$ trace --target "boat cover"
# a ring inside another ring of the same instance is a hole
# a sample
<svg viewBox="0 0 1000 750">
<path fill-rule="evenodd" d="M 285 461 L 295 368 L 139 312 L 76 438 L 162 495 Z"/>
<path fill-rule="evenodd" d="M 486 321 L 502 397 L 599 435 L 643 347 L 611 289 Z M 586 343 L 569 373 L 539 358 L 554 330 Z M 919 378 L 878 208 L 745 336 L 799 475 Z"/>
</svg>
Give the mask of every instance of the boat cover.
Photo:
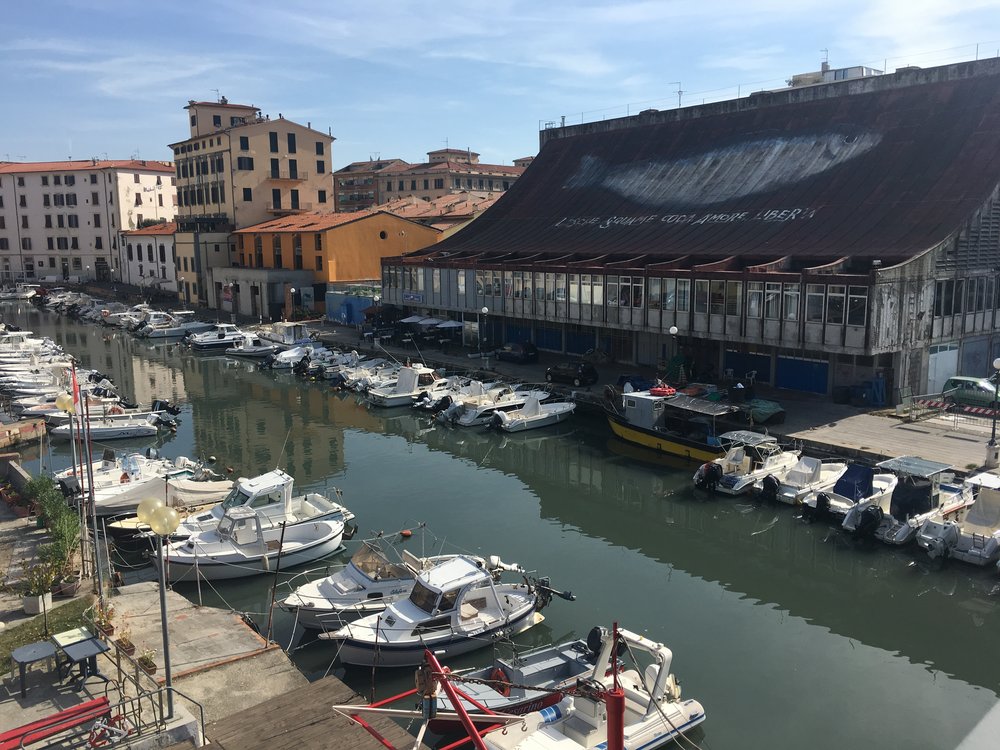
<svg viewBox="0 0 1000 750">
<path fill-rule="evenodd" d="M 794 487 L 806 487 L 818 481 L 821 473 L 822 463 L 819 459 L 813 457 L 803 456 L 799 460 L 788 473 L 785 478 L 785 483 Z"/>
<path fill-rule="evenodd" d="M 872 495 L 874 470 L 870 467 L 857 464 L 851 464 L 837 482 L 832 492 L 840 496 L 857 502 Z"/>
<path fill-rule="evenodd" d="M 919 476 L 907 475 L 901 478 L 894 489 L 889 513 L 898 520 L 902 520 L 928 512 L 932 507 L 932 482 L 928 479 Z"/>
<path fill-rule="evenodd" d="M 1000 490 L 987 487 L 983 487 L 980 491 L 974 504 L 968 513 L 965 520 L 962 524 L 962 531 L 967 534 L 979 534 L 990 536 L 1000 528 Z"/>
</svg>

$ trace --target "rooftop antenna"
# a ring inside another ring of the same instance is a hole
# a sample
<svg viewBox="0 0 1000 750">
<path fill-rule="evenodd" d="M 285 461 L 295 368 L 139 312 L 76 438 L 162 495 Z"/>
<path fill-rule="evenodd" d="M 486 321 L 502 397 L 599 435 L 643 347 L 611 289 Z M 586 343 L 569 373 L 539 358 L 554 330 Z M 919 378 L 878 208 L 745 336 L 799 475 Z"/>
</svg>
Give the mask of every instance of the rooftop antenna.
<svg viewBox="0 0 1000 750">
<path fill-rule="evenodd" d="M 677 90 L 678 102 L 678 108 L 682 107 L 681 106 L 683 90 L 681 88 L 681 82 L 670 82 L 670 85 L 675 85 L 679 88 Z"/>
<path fill-rule="evenodd" d="M 218 104 L 220 101 L 220 90 L 216 88 L 212 88 L 214 89 L 209 89 L 216 93 L 216 100 Z"/>
</svg>

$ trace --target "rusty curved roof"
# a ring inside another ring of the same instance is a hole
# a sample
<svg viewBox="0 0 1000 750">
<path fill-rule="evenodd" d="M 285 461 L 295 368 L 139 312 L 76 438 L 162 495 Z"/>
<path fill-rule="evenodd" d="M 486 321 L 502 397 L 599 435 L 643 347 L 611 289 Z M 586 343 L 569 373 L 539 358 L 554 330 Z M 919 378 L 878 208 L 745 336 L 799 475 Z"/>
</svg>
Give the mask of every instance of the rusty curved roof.
<svg viewBox="0 0 1000 750">
<path fill-rule="evenodd" d="M 793 257 L 806 266 L 850 256 L 904 259 L 930 249 L 958 231 L 1000 182 L 1000 64 L 969 64 L 954 74 L 943 68 L 920 72 L 915 85 L 900 85 L 899 73 L 861 88 L 833 83 L 825 93 L 785 96 L 786 104 L 738 101 L 720 114 L 676 112 L 669 121 L 650 124 L 641 117 L 584 132 L 549 139 L 527 171 L 495 205 L 465 229 L 431 248 L 433 254 L 481 254 L 480 263 L 499 251 L 517 256 L 573 254 L 577 259 L 610 254 L 621 260 L 642 255 L 646 264 L 689 255 L 690 265 L 738 256 L 746 263 Z"/>
</svg>

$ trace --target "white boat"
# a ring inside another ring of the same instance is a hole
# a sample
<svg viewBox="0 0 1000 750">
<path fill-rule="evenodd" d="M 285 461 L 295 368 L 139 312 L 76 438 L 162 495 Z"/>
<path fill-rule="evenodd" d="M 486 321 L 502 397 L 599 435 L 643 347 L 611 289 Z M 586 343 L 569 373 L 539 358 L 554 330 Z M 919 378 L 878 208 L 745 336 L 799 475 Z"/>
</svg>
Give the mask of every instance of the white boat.
<svg viewBox="0 0 1000 750">
<path fill-rule="evenodd" d="M 262 360 L 279 352 L 280 348 L 278 345 L 266 342 L 254 334 L 246 333 L 243 338 L 234 342 L 232 346 L 224 350 L 227 356 L 244 358 L 258 360 Z"/>
<path fill-rule="evenodd" d="M 856 505 L 861 504 L 865 505 L 873 503 L 880 504 L 888 502 L 898 482 L 898 477 L 891 473 L 876 473 L 873 468 L 862 464 L 849 464 L 846 470 L 830 490 L 812 493 L 803 500 L 803 517 L 809 520 L 827 516 L 832 518 L 838 522 L 842 522 L 847 513 Z"/>
<path fill-rule="evenodd" d="M 182 520 L 177 529 L 171 537 L 174 541 L 182 540 L 199 533 L 215 528 L 228 510 L 239 507 L 251 508 L 260 516 L 262 527 L 267 528 L 316 521 L 335 520 L 347 523 L 354 519 L 354 513 L 341 504 L 320 493 L 307 493 L 297 496 L 293 495 L 294 479 L 283 471 L 276 469 L 253 478 L 240 478 L 221 502 L 208 510 L 192 514 Z M 340 491 L 336 490 L 336 495 L 340 500 Z"/>
<path fill-rule="evenodd" d="M 162 417 L 152 414 L 143 420 L 132 417 L 122 420 L 114 418 L 105 418 L 91 419 L 87 427 L 91 440 L 96 441 L 150 437 L 157 435 Z M 67 440 L 71 438 L 71 432 L 70 425 L 66 424 L 51 429 L 49 434 L 54 438 Z"/>
<path fill-rule="evenodd" d="M 125 405 L 119 400 L 109 400 L 96 404 L 92 402 L 88 405 L 91 423 L 98 421 L 103 423 L 120 422 L 131 420 L 145 420 L 152 416 L 156 416 L 167 422 L 179 413 L 180 409 L 166 401 L 158 399 L 153 401 L 148 408 L 129 405 Z M 46 422 L 52 426 L 68 424 L 71 417 L 70 413 L 60 410 L 49 410 L 45 415 Z"/>
<path fill-rule="evenodd" d="M 525 401 L 524 405 L 520 408 L 508 411 L 498 411 L 494 413 L 491 424 L 508 433 L 520 432 L 550 426 L 564 421 L 574 412 L 576 403 L 567 401 L 547 401 L 542 404 L 536 396 L 530 396 Z"/>
<path fill-rule="evenodd" d="M 843 520 L 842 528 L 859 538 L 872 537 L 887 544 L 900 545 L 912 542 L 925 522 L 932 519 L 959 520 L 975 500 L 972 483 L 953 485 L 954 474 L 950 465 L 911 456 L 904 456 L 879 462 L 876 467 L 895 473 L 900 480 L 890 496 L 881 498 L 881 502 L 862 502 L 851 508 Z"/>
<path fill-rule="evenodd" d="M 318 637 L 336 641 L 339 661 L 348 665 L 399 667 L 422 664 L 426 649 L 450 657 L 488 646 L 498 636 L 511 637 L 532 627 L 544 620 L 540 612 L 554 593 L 544 582 L 525 579 L 521 584 L 500 582 L 473 557 L 462 555 L 419 574 L 408 597 L 390 604 L 383 613 L 366 616 L 335 631 L 322 633 Z M 515 566 L 501 564 L 501 570 L 520 569 Z M 564 593 L 560 597 L 572 599 L 572 594 Z"/>
<path fill-rule="evenodd" d="M 162 312 L 151 312 L 143 325 L 136 333 L 137 336 L 156 339 L 184 337 L 190 334 L 200 333 L 213 329 L 213 323 L 195 320 L 195 311 L 176 311 L 172 313 Z"/>
<path fill-rule="evenodd" d="M 509 411 L 521 408 L 529 397 L 534 397 L 542 403 L 551 395 L 548 391 L 524 386 L 501 384 L 484 384 L 479 381 L 473 381 L 454 399 L 454 403 L 438 412 L 436 418 L 439 423 L 463 427 L 488 426 L 492 421 L 494 414 L 500 411 Z"/>
<path fill-rule="evenodd" d="M 5 288 L 0 291 L 0 301 L 9 300 L 26 300 L 35 296 L 38 285 L 33 284 L 19 283 L 13 288 Z"/>
<path fill-rule="evenodd" d="M 120 311 L 114 311 L 108 310 L 108 314 L 104 316 L 104 312 L 102 309 L 102 318 L 105 324 L 113 327 L 128 328 L 143 320 L 151 310 L 150 306 L 145 303 L 141 303 Z"/>
<path fill-rule="evenodd" d="M 286 569 L 313 562 L 340 550 L 344 529 L 344 522 L 331 520 L 306 522 L 285 527 L 263 528 L 260 516 L 251 508 L 239 507 L 228 510 L 215 529 L 198 533 L 184 541 L 171 542 L 163 546 L 162 556 L 153 556 L 157 567 L 166 565 L 167 577 L 170 581 L 195 581 L 197 577 L 207 580 L 231 579 L 259 575 L 273 570 L 280 556 L 281 567 Z"/>
<path fill-rule="evenodd" d="M 768 474 L 754 484 L 764 499 L 774 500 L 793 505 L 800 505 L 806 497 L 812 494 L 830 490 L 847 469 L 846 462 L 825 462 L 813 457 L 801 456 L 798 461 L 785 475 L 783 480 Z"/>
<path fill-rule="evenodd" d="M 308 629 L 337 630 L 348 622 L 385 610 L 388 605 L 409 595 L 418 575 L 455 558 L 455 554 L 419 557 L 405 550 L 391 557 L 383 538 L 364 541 L 346 566 L 332 574 L 297 586 L 294 591 L 280 602 L 281 608 L 295 615 L 297 623 Z M 480 561 L 484 567 L 489 567 L 490 562 L 499 563 L 498 558 Z"/>
<path fill-rule="evenodd" d="M 228 323 L 215 323 L 210 330 L 199 333 L 189 335 L 184 339 L 194 351 L 200 351 L 223 350 L 232 346 L 238 341 L 242 340 L 245 333 L 235 325 Z"/>
<path fill-rule="evenodd" d="M 301 362 L 303 359 L 310 358 L 314 356 L 321 356 L 328 351 L 324 347 L 314 344 L 307 344 L 305 345 L 295 346 L 291 348 L 277 351 L 274 355 L 265 359 L 264 365 L 271 368 L 280 370 L 291 369 Z"/>
<path fill-rule="evenodd" d="M 557 704 L 526 715 L 521 719 L 485 734 L 483 740 L 488 750 L 606 750 L 610 745 L 609 734 L 617 725 L 622 735 L 621 746 L 625 750 L 653 750 L 674 741 L 680 742 L 682 735 L 705 720 L 704 707 L 695 699 L 682 700 L 679 684 L 671 672 L 672 652 L 666 646 L 626 630 L 618 630 L 616 636 L 607 638 L 588 676 L 579 680 L 577 690 Z M 623 672 L 616 670 L 617 654 L 621 652 L 633 657 L 638 653 L 643 655 L 643 663 Z M 620 704 L 608 694 L 620 692 L 623 696 Z"/>
<path fill-rule="evenodd" d="M 423 393 L 432 390 L 438 382 L 446 380 L 436 371 L 421 364 L 414 364 L 400 368 L 397 380 L 393 383 L 369 389 L 366 398 L 373 405 L 383 407 L 395 407 L 413 404 L 414 399 Z M 446 389 L 449 384 L 441 382 L 439 388 Z"/>
<path fill-rule="evenodd" d="M 302 322 L 275 322 L 270 324 L 261 325 L 254 328 L 254 332 L 262 339 L 270 343 L 276 344 L 283 348 L 294 347 L 309 344 L 315 340 L 315 333 Z"/>
<path fill-rule="evenodd" d="M 950 557 L 975 565 L 982 566 L 995 563 L 1000 557 L 1000 488 L 996 487 L 998 478 L 988 474 L 988 485 L 984 483 L 972 505 L 961 520 L 930 519 L 922 525 L 916 536 L 918 544 L 925 549 L 931 558 Z"/>
<path fill-rule="evenodd" d="M 778 444 L 777 439 L 772 436 L 745 430 L 726 432 L 718 437 L 725 451 L 725 455 L 700 466 L 693 476 L 695 487 L 717 491 L 723 494 L 738 495 L 751 491 L 756 483 L 769 476 L 782 480 L 797 464 L 800 458 L 800 450 L 783 450 Z"/>
</svg>

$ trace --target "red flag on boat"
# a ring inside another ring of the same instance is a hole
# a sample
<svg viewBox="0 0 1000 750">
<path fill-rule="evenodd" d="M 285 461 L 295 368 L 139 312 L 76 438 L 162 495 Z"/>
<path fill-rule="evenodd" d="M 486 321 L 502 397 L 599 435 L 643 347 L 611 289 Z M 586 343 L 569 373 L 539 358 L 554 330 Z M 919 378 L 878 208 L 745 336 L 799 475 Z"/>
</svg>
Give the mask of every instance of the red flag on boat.
<svg viewBox="0 0 1000 750">
<path fill-rule="evenodd" d="M 76 375 L 75 363 L 73 364 L 71 372 L 73 401 L 75 409 L 79 412 L 81 407 L 80 392 Z"/>
</svg>

